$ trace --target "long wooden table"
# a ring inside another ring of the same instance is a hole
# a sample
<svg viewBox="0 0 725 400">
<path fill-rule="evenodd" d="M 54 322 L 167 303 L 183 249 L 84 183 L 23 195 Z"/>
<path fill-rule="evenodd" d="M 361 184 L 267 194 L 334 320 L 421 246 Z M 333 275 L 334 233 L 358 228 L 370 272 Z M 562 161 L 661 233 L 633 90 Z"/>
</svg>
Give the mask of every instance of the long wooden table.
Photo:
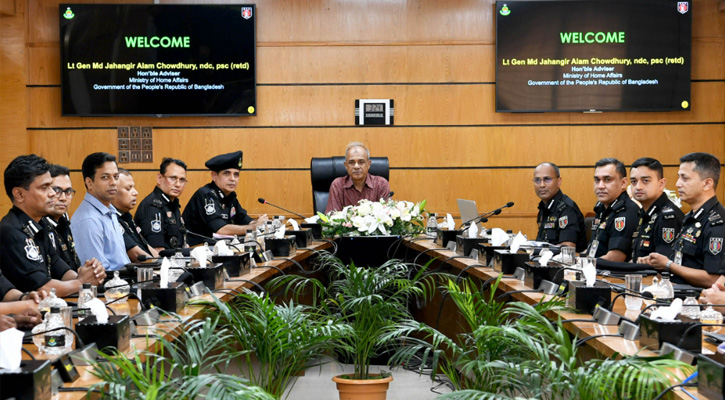
<svg viewBox="0 0 725 400">
<path fill-rule="evenodd" d="M 130 349 L 124 353 L 129 356 L 133 356 L 140 351 L 148 350 L 155 353 L 159 347 L 157 334 L 168 340 L 172 340 L 179 335 L 178 322 L 168 322 L 160 321 L 157 325 L 146 327 L 141 326 L 137 327 L 137 334 L 142 335 L 149 334 L 144 337 L 135 337 L 131 339 Z M 262 284 L 280 273 L 279 270 L 293 272 L 296 270 L 292 261 L 281 259 L 275 259 L 262 263 L 258 263 L 257 267 L 250 270 L 238 277 L 232 277 L 231 279 L 244 279 L 258 284 Z M 75 382 L 63 384 L 65 389 L 78 388 L 80 391 L 62 392 L 54 396 L 52 400 L 73 400 L 85 398 L 87 393 L 83 388 L 87 388 L 99 382 L 98 378 L 91 374 L 93 366 L 77 366 L 80 377 Z M 254 283 L 239 281 L 224 281 L 224 288 L 214 293 L 216 297 L 225 302 L 230 301 L 234 296 L 233 292 L 244 288 L 253 289 Z M 290 259 L 304 265 L 309 258 L 314 256 L 316 251 L 323 250 L 332 246 L 329 242 L 315 241 L 308 249 L 300 249 Z M 116 314 L 134 316 L 142 311 L 137 300 L 130 299 L 125 303 L 116 303 L 109 306 Z M 196 305 L 186 305 L 178 313 L 184 321 L 202 318 L 204 317 L 204 307 Z M 48 359 L 46 355 L 40 353 L 35 345 L 27 344 L 23 346 L 33 354 L 36 359 Z M 194 300 L 214 300 L 209 293 L 191 299 Z M 23 353 L 23 358 L 30 359 L 27 355 Z"/>
<path fill-rule="evenodd" d="M 423 253 L 431 258 L 436 258 L 441 262 L 445 261 L 454 274 L 465 269 L 467 274 L 484 281 L 501 275 L 490 267 L 477 266 L 479 262 L 471 258 L 461 257 L 453 251 L 446 249 L 442 249 L 430 239 L 415 238 L 405 240 L 405 245 L 417 254 Z M 640 345 L 639 340 L 629 341 L 619 337 L 597 337 L 587 341 L 585 345 L 594 351 L 600 356 L 611 357 L 616 354 L 627 355 L 654 356 L 658 354 Z M 573 336 L 582 339 L 597 335 L 608 334 L 617 334 L 618 326 L 607 326 L 594 322 L 564 322 L 564 326 Z M 510 298 L 530 304 L 535 304 L 541 301 L 545 301 L 552 297 L 542 293 L 529 291 L 512 293 Z M 505 292 L 534 289 L 525 285 L 522 281 L 511 278 L 502 278 L 498 287 L 498 291 Z M 548 317 L 553 319 L 570 320 L 592 319 L 591 315 L 562 310 L 555 312 Z M 620 297 L 614 305 L 613 311 L 633 321 L 638 317 L 639 312 L 626 310 L 624 299 Z M 716 347 L 708 342 L 702 341 L 703 352 L 712 354 L 716 351 Z M 672 393 L 678 398 L 691 399 L 686 393 L 677 390 Z M 688 392 L 696 395 L 696 388 L 687 388 Z M 435 264 L 430 268 L 436 268 Z"/>
</svg>

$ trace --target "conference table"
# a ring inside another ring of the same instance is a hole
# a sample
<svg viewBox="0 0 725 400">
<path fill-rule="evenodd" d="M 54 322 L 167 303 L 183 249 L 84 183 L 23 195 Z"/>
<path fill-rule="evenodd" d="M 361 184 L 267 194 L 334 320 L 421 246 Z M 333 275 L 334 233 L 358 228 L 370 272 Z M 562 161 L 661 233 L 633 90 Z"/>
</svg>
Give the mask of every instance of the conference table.
<svg viewBox="0 0 725 400">
<path fill-rule="evenodd" d="M 602 325 L 596 322 L 585 322 L 580 320 L 592 319 L 592 315 L 566 310 L 557 310 L 546 316 L 553 320 L 559 318 L 563 321 L 568 320 L 578 320 L 562 324 L 577 339 L 593 338 L 586 341 L 581 350 L 589 357 L 609 358 L 618 355 L 637 355 L 646 357 L 659 355 L 653 351 L 641 346 L 638 340 L 632 341 L 626 340 L 621 337 L 607 336 L 601 337 L 599 335 L 617 334 L 618 325 Z M 444 262 L 455 276 L 465 269 L 465 273 L 484 282 L 501 274 L 490 267 L 482 266 L 480 262 L 470 257 L 464 257 L 449 249 L 443 249 L 431 239 L 419 237 L 404 240 L 404 245 L 414 253 L 403 251 L 403 255 L 410 259 L 411 255 L 417 257 L 423 254 L 430 258 L 437 259 L 428 269 L 436 269 Z M 534 291 L 522 281 L 514 278 L 502 278 L 497 289 L 501 292 L 514 292 L 509 295 L 513 300 L 533 304 L 550 299 L 553 296 Z M 613 312 L 633 321 L 638 317 L 639 311 L 630 311 L 626 310 L 624 299 L 620 298 L 614 303 Z M 702 345 L 702 353 L 711 354 L 716 352 L 716 346 L 703 340 Z M 671 394 L 674 398 L 683 399 L 693 399 L 688 394 L 679 389 L 675 389 Z M 444 325 L 458 324 L 458 320 L 451 313 L 447 313 L 449 320 L 442 319 Z M 697 397 L 697 388 L 687 388 L 688 392 Z M 422 313 L 421 319 L 430 319 L 431 313 Z M 438 325 L 440 321 L 423 321 Z M 439 307 L 434 300 L 433 308 Z M 425 263 L 418 260 L 419 265 Z M 601 279 L 608 280 L 607 276 Z M 612 292 L 613 299 L 616 294 Z M 452 304 L 449 310 L 453 310 Z"/>
<path fill-rule="evenodd" d="M 298 249 L 294 255 L 286 259 L 278 257 L 260 264 L 237 277 L 232 277 L 229 281 L 225 281 L 222 289 L 217 289 L 213 294 L 222 301 L 227 302 L 233 298 L 234 292 L 244 289 L 254 289 L 255 284 L 263 284 L 283 271 L 293 273 L 297 271 L 295 262 L 304 266 L 318 251 L 325 250 L 331 247 L 330 241 L 314 241 L 305 249 Z M 163 337 L 167 340 L 172 340 L 181 333 L 177 328 L 181 324 L 173 321 L 166 321 L 162 318 L 157 324 L 150 326 L 136 326 L 137 334 L 131 338 L 129 350 L 124 353 L 128 356 L 133 357 L 140 351 L 156 352 L 160 347 L 157 335 Z M 63 389 L 71 391 L 63 391 L 53 396 L 53 400 L 73 400 L 86 398 L 88 388 L 101 381 L 91 373 L 93 366 L 77 366 L 79 377 L 76 381 L 64 384 Z M 130 299 L 125 303 L 117 303 L 108 305 L 118 315 L 126 315 L 133 316 L 143 311 L 136 299 Z M 205 317 L 205 306 L 186 304 L 178 313 L 182 320 L 200 319 Z M 46 355 L 40 353 L 37 347 L 32 344 L 25 344 L 24 348 L 30 352 L 37 359 L 48 359 Z M 191 299 L 194 301 L 203 300 L 212 300 L 212 294 L 206 293 Z M 29 359 L 28 355 L 23 352 L 23 359 Z M 234 281 L 234 279 L 243 279 L 250 282 L 240 281 Z"/>
<path fill-rule="evenodd" d="M 223 302 L 231 300 L 234 292 L 243 288 L 253 289 L 254 283 L 262 284 L 283 271 L 294 273 L 294 262 L 304 265 L 317 251 L 331 248 L 330 242 L 314 241 L 308 249 L 299 250 L 289 259 L 275 259 L 262 263 L 238 277 L 250 282 L 238 281 L 225 281 L 223 288 L 213 294 Z M 460 256 L 453 251 L 441 248 L 429 238 L 404 239 L 405 253 L 416 256 L 422 253 L 431 258 L 445 261 L 454 275 L 465 269 L 466 274 L 483 281 L 496 277 L 500 274 L 489 267 L 482 267 L 477 260 Z M 629 341 L 619 337 L 594 337 L 583 346 L 589 357 L 611 357 L 617 354 L 627 355 L 654 356 L 658 354 L 639 345 L 639 341 Z M 158 324 L 146 327 L 138 325 L 136 336 L 132 338 L 130 348 L 126 353 L 130 356 L 144 350 L 155 352 L 158 348 L 157 334 L 171 341 L 180 333 L 176 328 L 179 324 L 175 322 L 166 322 L 162 320 Z M 65 391 L 53 396 L 53 400 L 68 400 L 84 398 L 87 393 L 85 389 L 100 381 L 91 372 L 92 366 L 77 366 L 80 377 L 75 382 L 63 384 L 66 390 L 78 389 L 78 391 Z M 511 278 L 502 278 L 497 289 L 502 292 L 514 292 L 510 295 L 512 300 L 534 304 L 552 297 L 539 292 L 525 291 L 532 289 L 519 280 Z M 579 339 L 606 334 L 616 334 L 619 327 L 601 325 L 595 322 L 575 321 L 562 324 L 568 331 Z M 133 316 L 142 311 L 137 301 L 130 298 L 126 303 L 109 305 L 117 314 Z M 205 317 L 204 306 L 186 304 L 178 313 L 183 320 L 198 319 Z M 558 310 L 547 316 L 552 319 L 571 320 L 591 319 L 590 315 L 577 313 L 572 311 Z M 631 320 L 635 320 L 639 313 L 635 311 L 627 311 L 623 300 L 618 300 L 614 305 L 613 311 Z M 40 360 L 45 358 L 32 343 L 23 346 Z M 431 314 L 424 311 L 415 316 L 421 320 L 433 325 Z M 715 346 L 703 340 L 703 352 L 715 352 Z M 674 398 L 691 399 L 686 393 L 678 390 L 673 392 Z M 454 313 L 446 313 L 447 320 L 444 324 L 456 324 Z M 193 299 L 212 300 L 211 295 L 207 293 Z M 434 300 L 430 309 L 438 310 L 438 305 Z M 696 388 L 688 388 L 689 392 L 696 395 Z M 435 261 L 431 268 L 436 268 Z"/>
</svg>

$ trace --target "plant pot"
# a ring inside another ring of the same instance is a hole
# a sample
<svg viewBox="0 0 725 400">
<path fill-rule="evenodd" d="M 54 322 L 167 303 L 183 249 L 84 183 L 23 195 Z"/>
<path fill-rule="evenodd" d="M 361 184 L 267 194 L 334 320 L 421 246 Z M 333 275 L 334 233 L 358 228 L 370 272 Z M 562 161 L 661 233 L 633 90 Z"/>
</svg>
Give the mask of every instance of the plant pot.
<svg viewBox="0 0 725 400">
<path fill-rule="evenodd" d="M 362 380 L 341 378 L 341 376 L 336 376 L 331 379 L 336 382 L 340 400 L 385 400 L 389 384 L 393 380 L 393 376 L 377 379 L 368 379 Z M 380 376 L 377 374 L 371 374 L 371 376 Z"/>
</svg>

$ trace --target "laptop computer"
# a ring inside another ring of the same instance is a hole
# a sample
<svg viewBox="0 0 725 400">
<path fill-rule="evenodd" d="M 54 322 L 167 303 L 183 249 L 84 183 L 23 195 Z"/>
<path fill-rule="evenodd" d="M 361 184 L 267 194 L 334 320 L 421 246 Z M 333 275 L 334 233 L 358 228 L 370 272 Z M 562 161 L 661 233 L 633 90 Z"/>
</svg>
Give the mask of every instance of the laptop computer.
<svg viewBox="0 0 725 400">
<path fill-rule="evenodd" d="M 472 200 L 461 199 L 457 199 L 458 206 L 461 218 L 461 224 L 472 219 L 476 218 L 479 214 L 477 209 L 476 202 Z"/>
</svg>

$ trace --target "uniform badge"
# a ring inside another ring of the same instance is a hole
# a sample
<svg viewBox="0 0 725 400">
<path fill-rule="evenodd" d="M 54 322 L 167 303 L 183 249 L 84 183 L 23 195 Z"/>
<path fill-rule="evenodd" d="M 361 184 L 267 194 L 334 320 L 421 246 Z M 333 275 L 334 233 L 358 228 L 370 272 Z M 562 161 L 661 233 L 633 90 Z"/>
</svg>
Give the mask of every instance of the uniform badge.
<svg viewBox="0 0 725 400">
<path fill-rule="evenodd" d="M 722 249 L 723 239 L 724 238 L 720 238 L 714 237 L 710 239 L 709 246 L 709 251 L 714 255 L 716 255 L 720 253 Z"/>
<path fill-rule="evenodd" d="M 160 233 L 161 231 L 161 215 L 162 214 L 159 213 L 155 214 L 155 218 L 151 221 L 151 228 L 152 232 L 156 233 Z"/>
<path fill-rule="evenodd" d="M 57 249 L 55 241 L 54 234 L 53 232 L 48 232 L 48 235 L 50 239 L 51 243 L 52 244 L 54 249 Z"/>
<path fill-rule="evenodd" d="M 209 202 L 208 203 L 205 199 L 205 204 L 204 208 L 207 215 L 213 215 L 216 211 L 214 201 L 212 200 Z"/>
<path fill-rule="evenodd" d="M 552 223 L 547 223 L 544 225 L 544 229 L 552 229 L 556 226 L 555 225 L 552 221 Z"/>
<path fill-rule="evenodd" d="M 561 216 L 558 221 L 560 230 L 561 229 L 563 229 L 567 226 L 568 222 L 568 216 Z"/>
<path fill-rule="evenodd" d="M 42 257 L 40 256 L 40 252 L 38 246 L 37 247 L 32 239 L 27 239 L 26 241 L 26 245 L 24 248 L 26 253 L 26 257 L 31 261 L 42 261 Z"/>
<path fill-rule="evenodd" d="M 230 213 L 230 217 L 234 217 L 236 213 L 236 209 L 235 207 L 231 207 Z"/>
<path fill-rule="evenodd" d="M 615 229 L 618 231 L 622 231 L 624 228 L 626 224 L 626 217 L 617 217 L 619 218 L 615 218 Z"/>
<path fill-rule="evenodd" d="M 662 239 L 667 243 L 671 243 L 674 239 L 675 235 L 674 231 L 676 230 L 673 228 L 663 228 L 662 231 Z"/>
</svg>

